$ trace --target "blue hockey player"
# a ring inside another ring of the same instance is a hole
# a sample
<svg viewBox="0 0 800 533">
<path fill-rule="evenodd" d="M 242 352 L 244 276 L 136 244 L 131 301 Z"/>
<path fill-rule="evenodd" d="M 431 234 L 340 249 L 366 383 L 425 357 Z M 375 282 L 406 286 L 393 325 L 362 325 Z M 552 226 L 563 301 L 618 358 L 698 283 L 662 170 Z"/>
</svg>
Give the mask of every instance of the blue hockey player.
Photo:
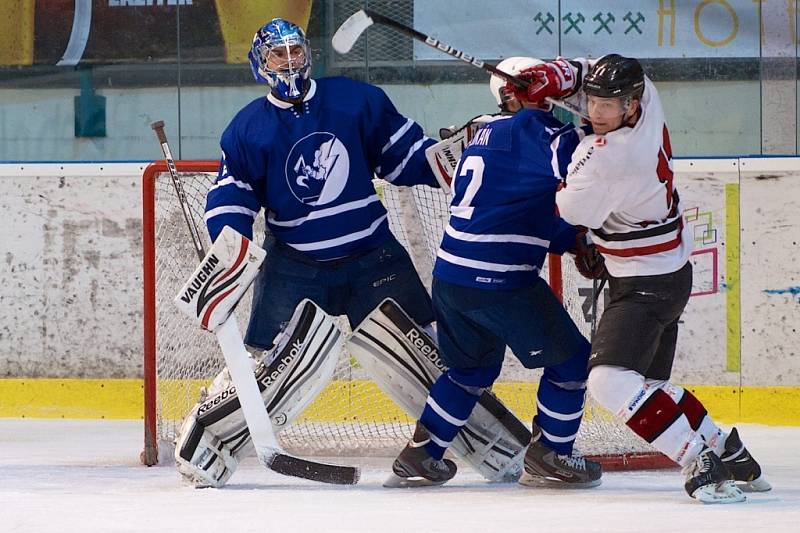
<svg viewBox="0 0 800 533">
<path fill-rule="evenodd" d="M 274 19 L 256 32 L 249 57 L 255 80 L 269 85 L 270 93 L 249 103 L 235 117 L 221 136 L 222 157 L 218 179 L 207 195 L 205 219 L 212 239 L 216 238 L 226 224 L 251 239 L 254 219 L 263 207 L 269 232 L 264 245 L 268 255 L 255 283 L 252 312 L 245 339 L 249 346 L 266 350 L 301 300 L 308 297 L 330 315 L 347 315 L 353 327 L 362 321 L 384 298 L 391 297 L 422 327 L 434 321 L 429 297 L 407 253 L 391 233 L 384 208 L 372 183 L 374 174 L 394 185 L 408 186 L 421 184 L 439 187 L 424 156 L 425 148 L 434 143 L 414 121 L 399 114 L 381 88 L 342 77 L 311 79 L 311 49 L 302 29 L 288 20 Z"/>
<path fill-rule="evenodd" d="M 523 108 L 501 80 L 493 76 L 490 87 L 503 112 L 479 129 L 462 155 L 454 177 L 450 217 L 433 272 L 433 299 L 441 357 L 450 368 L 434 383 L 412 439 L 393 463 L 393 474 L 385 486 L 396 487 L 443 484 L 456 474 L 456 464 L 442 457 L 472 413 L 482 391 L 492 385 L 500 373 L 507 345 L 526 368 L 544 368 L 537 392 L 537 412 L 532 425 L 532 438 L 524 459 L 523 484 L 568 487 L 591 487 L 600 484 L 601 465 L 572 452 L 583 414 L 590 346 L 539 273 L 548 252 L 559 254 L 578 249 L 584 275 L 599 276 L 603 271 L 602 261 L 586 247 L 583 234 L 556 215 L 555 193 L 583 131 L 557 121 L 546 109 Z M 530 58 L 507 58 L 497 68 L 513 75 L 540 62 Z"/>
</svg>

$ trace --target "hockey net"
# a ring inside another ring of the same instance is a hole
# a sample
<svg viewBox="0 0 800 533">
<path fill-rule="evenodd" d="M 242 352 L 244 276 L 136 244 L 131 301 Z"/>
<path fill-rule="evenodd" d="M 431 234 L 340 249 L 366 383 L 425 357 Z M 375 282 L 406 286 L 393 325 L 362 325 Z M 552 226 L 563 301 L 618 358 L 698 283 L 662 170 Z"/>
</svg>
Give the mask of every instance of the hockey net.
<svg viewBox="0 0 800 533">
<path fill-rule="evenodd" d="M 213 335 L 200 330 L 175 308 L 172 300 L 197 265 L 196 255 L 165 163 L 161 161 L 149 165 L 143 175 L 143 213 L 145 373 L 145 448 L 141 458 L 148 466 L 171 458 L 175 437 L 187 412 L 198 400 L 200 388 L 207 385 L 223 367 L 223 358 Z M 331 383 L 306 411 L 279 435 L 280 443 L 291 453 L 311 455 L 389 455 L 398 453 L 410 436 L 414 421 L 390 401 L 350 356 L 343 352 Z M 429 286 L 432 267 L 448 214 L 448 198 L 440 190 L 427 187 L 398 188 L 376 179 L 375 186 L 388 211 L 391 229 L 400 242 L 407 248 L 424 282 Z M 587 398 L 586 412 L 576 448 L 589 456 L 600 456 L 606 470 L 667 467 L 674 464 L 654 450 Z M 536 386 L 541 372 L 524 369 L 513 356 L 506 358 L 504 369 L 493 390 L 525 423 L 529 424 L 536 409 Z M 587 301 L 586 288 L 569 258 L 550 257 L 543 273 L 587 338 L 590 328 L 581 306 Z M 195 222 L 202 229 L 206 191 L 216 178 L 217 161 L 180 161 L 176 164 Z M 240 324 L 246 324 L 251 306 L 247 296 L 236 310 Z M 258 217 L 253 239 L 260 244 L 264 233 L 263 215 Z M 584 296 L 578 295 L 582 285 Z"/>
</svg>

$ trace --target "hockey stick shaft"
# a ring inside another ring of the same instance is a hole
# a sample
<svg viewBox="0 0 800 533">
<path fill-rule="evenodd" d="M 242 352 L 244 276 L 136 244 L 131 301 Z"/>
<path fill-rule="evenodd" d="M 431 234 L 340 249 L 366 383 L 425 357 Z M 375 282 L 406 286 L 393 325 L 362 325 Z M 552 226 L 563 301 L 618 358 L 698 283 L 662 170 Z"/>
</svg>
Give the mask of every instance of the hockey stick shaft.
<svg viewBox="0 0 800 533">
<path fill-rule="evenodd" d="M 530 82 L 520 79 L 468 54 L 404 24 L 369 9 L 363 9 L 348 18 L 339 28 L 333 38 L 334 48 L 341 53 L 346 53 L 352 46 L 363 31 L 374 23 L 390 27 L 437 50 L 489 72 L 523 89 L 529 86 Z M 582 117 L 586 117 L 586 113 L 576 106 L 568 102 L 547 97 L 546 102 L 576 114 Z"/>
<path fill-rule="evenodd" d="M 172 156 L 164 129 L 164 121 L 157 121 L 151 124 L 151 127 L 155 132 L 161 146 L 162 152 L 165 158 L 172 182 L 176 192 L 192 241 L 194 247 L 198 257 L 201 261 L 205 256 L 205 252 L 202 239 L 198 228 L 189 210 L 187 197 L 181 180 L 178 175 L 174 160 Z"/>
<path fill-rule="evenodd" d="M 603 276 L 599 283 L 595 280 L 593 280 L 593 284 L 592 307 L 591 311 L 592 315 L 591 326 L 591 337 L 590 341 L 593 342 L 597 327 L 597 323 L 598 319 L 597 315 L 599 298 L 603 291 L 608 278 Z"/>
<path fill-rule="evenodd" d="M 240 403 L 259 461 L 266 467 L 280 474 L 333 484 L 356 484 L 360 475 L 359 470 L 355 467 L 332 465 L 310 461 L 288 455 L 280 447 L 275 436 L 269 416 L 264 406 L 253 372 L 245 346 L 233 313 L 215 332 L 219 344 L 232 379 L 235 385 Z M 199 230 L 189 210 L 188 200 L 175 166 L 164 130 L 164 121 L 157 121 L 150 125 L 157 136 L 167 163 L 171 179 L 198 257 L 202 261 L 206 255 Z"/>
</svg>

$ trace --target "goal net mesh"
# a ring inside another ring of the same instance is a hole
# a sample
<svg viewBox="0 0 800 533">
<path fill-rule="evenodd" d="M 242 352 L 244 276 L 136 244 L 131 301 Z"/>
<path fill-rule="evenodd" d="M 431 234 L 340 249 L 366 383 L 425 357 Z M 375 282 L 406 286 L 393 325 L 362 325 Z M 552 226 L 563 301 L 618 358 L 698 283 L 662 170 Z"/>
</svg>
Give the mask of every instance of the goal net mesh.
<svg viewBox="0 0 800 533">
<path fill-rule="evenodd" d="M 152 268 L 155 309 L 146 327 L 155 332 L 155 345 L 145 347 L 145 356 L 154 359 L 146 370 L 155 384 L 154 393 L 146 391 L 145 422 L 154 424 L 155 434 L 146 436 L 158 446 L 160 458 L 169 456 L 182 421 L 191 407 L 198 401 L 200 392 L 225 365 L 214 335 L 201 330 L 175 308 L 172 300 L 196 267 L 197 259 L 177 196 L 165 166 L 156 167 L 151 166 L 145 174 L 145 269 Z M 279 434 L 280 443 L 291 453 L 311 455 L 377 455 L 398 453 L 410 436 L 414 421 L 388 399 L 352 357 L 343 350 L 333 380 L 301 416 Z M 447 221 L 449 199 L 441 190 L 428 187 L 399 188 L 377 179 L 374 184 L 388 212 L 392 232 L 408 250 L 423 281 L 429 288 L 435 255 Z M 651 457 L 653 450 L 591 400 L 587 395 L 586 411 L 576 447 L 585 454 L 608 456 L 623 466 L 629 464 L 631 456 Z M 536 388 L 541 372 L 526 369 L 508 352 L 501 375 L 492 390 L 528 426 L 536 410 Z M 203 220 L 206 193 L 216 176 L 213 162 L 179 162 L 179 175 L 189 203 L 189 210 L 205 241 L 206 250 L 210 245 Z M 569 257 L 564 257 L 560 275 L 551 276 L 546 265 L 542 275 L 552 284 L 559 281 L 563 288 L 563 304 L 588 339 L 591 325 L 585 318 L 582 306 L 588 297 L 579 295 L 579 286 L 584 287 Z M 236 311 L 239 323 L 247 324 L 251 303 L 247 295 Z M 255 243 L 264 239 L 264 216 L 258 216 L 254 232 Z M 345 317 L 339 319 L 346 332 L 350 329 Z M 154 254 L 154 265 L 146 265 Z"/>
</svg>

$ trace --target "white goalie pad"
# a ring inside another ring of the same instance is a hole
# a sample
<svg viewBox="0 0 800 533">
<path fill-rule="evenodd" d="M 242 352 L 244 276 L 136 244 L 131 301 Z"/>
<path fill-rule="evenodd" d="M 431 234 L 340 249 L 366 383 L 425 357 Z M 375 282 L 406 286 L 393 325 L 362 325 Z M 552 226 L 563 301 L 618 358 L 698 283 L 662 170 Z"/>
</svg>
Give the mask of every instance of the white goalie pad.
<svg viewBox="0 0 800 533">
<path fill-rule="evenodd" d="M 231 228 L 226 225 L 188 281 L 180 290 L 174 301 L 178 308 L 204 329 L 213 331 L 226 320 L 256 277 L 258 270 L 266 255 L 265 251 Z"/>
<path fill-rule="evenodd" d="M 276 434 L 288 426 L 320 393 L 331 380 L 338 362 L 342 344 L 342 333 L 335 320 L 310 300 L 303 300 L 297 307 L 289 323 L 276 339 L 276 346 L 268 352 L 265 360 L 256 366 L 255 379 Z M 221 487 L 232 475 L 241 459 L 251 453 L 253 449 L 251 437 L 234 386 L 229 380 L 215 379 L 222 389 L 213 391 L 194 407 L 184 423 L 176 443 L 175 456 L 178 468 L 185 478 L 198 487 Z"/>
<path fill-rule="evenodd" d="M 436 380 L 447 368 L 440 357 L 435 342 L 391 299 L 386 299 L 356 328 L 348 341 L 348 350 L 377 383 L 379 388 L 416 420 L 421 416 L 430 389 Z M 530 430 L 490 392 L 484 390 L 470 418 L 452 444 L 452 451 L 492 482 L 510 482 L 518 480 L 523 470 L 524 453 L 531 437 Z"/>
</svg>

